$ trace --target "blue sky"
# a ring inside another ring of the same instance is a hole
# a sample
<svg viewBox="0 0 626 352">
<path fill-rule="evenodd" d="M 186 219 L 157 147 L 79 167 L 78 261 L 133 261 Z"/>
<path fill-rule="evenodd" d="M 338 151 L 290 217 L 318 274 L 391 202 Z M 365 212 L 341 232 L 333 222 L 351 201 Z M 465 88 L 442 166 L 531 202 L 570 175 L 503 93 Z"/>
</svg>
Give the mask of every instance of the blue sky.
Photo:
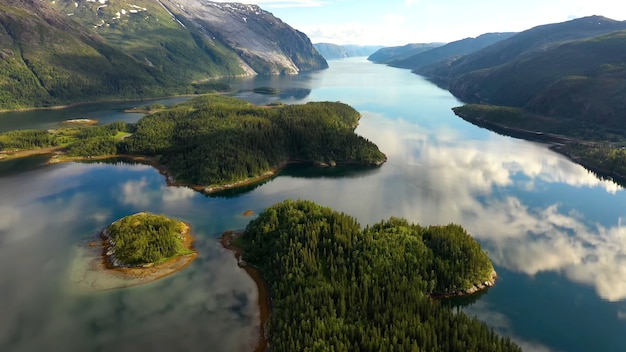
<svg viewBox="0 0 626 352">
<path fill-rule="evenodd" d="M 384 45 L 401 45 L 409 43 L 438 42 L 447 42 L 491 32 L 521 31 L 538 25 L 565 21 L 575 18 L 592 15 L 600 15 L 618 20 L 626 20 L 626 0 L 525 0 L 521 1 L 499 0 L 305 0 L 241 0 L 237 2 L 253 3 L 272 13 L 293 27 L 307 34 L 313 42 L 329 42 L 339 44 Z"/>
</svg>

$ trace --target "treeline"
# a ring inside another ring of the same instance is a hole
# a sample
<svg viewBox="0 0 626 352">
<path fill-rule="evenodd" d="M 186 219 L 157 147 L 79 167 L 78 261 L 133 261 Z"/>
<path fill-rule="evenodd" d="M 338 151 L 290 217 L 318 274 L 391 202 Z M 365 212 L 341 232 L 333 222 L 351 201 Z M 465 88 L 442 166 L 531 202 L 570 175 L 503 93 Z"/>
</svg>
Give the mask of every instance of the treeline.
<svg viewBox="0 0 626 352">
<path fill-rule="evenodd" d="M 28 149 L 52 147 L 58 145 L 58 141 L 53 134 L 46 131 L 38 130 L 17 130 L 0 133 L 0 151 L 18 149 Z"/>
<path fill-rule="evenodd" d="M 433 294 L 461 290 L 490 279 L 493 267 L 486 254 L 474 240 L 458 225 L 422 227 L 398 218 L 392 218 L 362 230 L 354 218 L 308 201 L 288 201 L 271 206 L 249 223 L 244 234 L 237 241 L 243 249 L 243 258 L 247 263 L 259 267 L 270 288 L 272 300 L 269 327 L 269 344 L 276 351 L 522 351 L 508 338 L 499 336 L 481 322 L 462 313 L 458 313 L 430 298 Z"/>
<path fill-rule="evenodd" d="M 116 262 L 124 266 L 137 266 L 164 261 L 172 257 L 185 254 L 189 252 L 184 246 L 182 236 L 183 224 L 179 221 L 164 216 L 147 213 L 139 213 L 119 219 L 104 230 L 103 235 L 107 240 L 110 246 L 109 251 L 114 255 Z"/>
<path fill-rule="evenodd" d="M 593 144 L 577 144 L 571 143 L 555 148 L 556 150 L 570 157 L 587 168 L 599 174 L 603 177 L 608 177 L 613 179 L 622 185 L 626 185 L 626 148 L 622 147 L 613 147 L 605 145 Z"/>
<path fill-rule="evenodd" d="M 120 141 L 119 134 L 123 132 L 130 133 L 133 129 L 133 125 L 123 122 L 115 122 L 107 125 L 97 126 L 71 127 L 45 131 L 39 130 L 19 130 L 0 133 L 0 150 L 33 149 L 61 146 L 66 147 L 68 155 L 86 157 L 95 156 L 114 155 L 118 153 L 119 141 Z"/>
<path fill-rule="evenodd" d="M 355 134 L 354 130 L 360 117 L 359 113 L 347 105 L 340 103 L 322 102 L 272 107 L 254 106 L 243 100 L 221 96 L 206 95 L 143 118 L 136 124 L 134 134 L 122 142 L 123 153 L 158 156 L 160 161 L 178 181 L 204 185 L 227 183 L 258 176 L 281 164 L 291 161 L 299 161 L 313 163 L 349 163 L 378 165 L 385 161 L 385 157 L 373 143 Z"/>
</svg>

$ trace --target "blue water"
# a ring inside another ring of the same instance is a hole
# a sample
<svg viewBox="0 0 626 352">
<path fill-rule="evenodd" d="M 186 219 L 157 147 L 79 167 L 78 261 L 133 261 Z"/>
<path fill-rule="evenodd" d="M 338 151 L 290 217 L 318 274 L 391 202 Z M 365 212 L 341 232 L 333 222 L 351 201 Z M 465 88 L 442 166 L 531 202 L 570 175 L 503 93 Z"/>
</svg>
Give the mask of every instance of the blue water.
<svg viewBox="0 0 626 352">
<path fill-rule="evenodd" d="M 328 70 L 283 77 L 261 77 L 228 81 L 237 90 L 232 94 L 263 105 L 271 102 L 300 103 L 319 100 L 340 101 L 353 105 L 363 116 L 356 132 L 375 142 L 388 157 L 388 162 L 376 170 L 322 170 L 295 167 L 256 187 L 209 197 L 184 188 L 166 186 L 163 176 L 149 166 L 121 164 L 67 164 L 32 168 L 26 171 L 0 173 L 0 293 L 6 303 L 0 307 L 0 351 L 62 350 L 170 350 L 174 349 L 228 351 L 253 345 L 257 319 L 255 286 L 236 265 L 230 254 L 218 248 L 217 237 L 225 230 L 243 228 L 249 219 L 242 215 L 245 210 L 259 211 L 283 199 L 309 199 L 355 216 L 363 226 L 396 215 L 424 225 L 458 223 L 468 229 L 489 253 L 500 276 L 496 286 L 462 309 L 512 337 L 528 351 L 626 351 L 626 229 L 621 219 L 626 216 L 626 192 L 613 182 L 602 180 L 541 144 L 501 136 L 463 121 L 452 113 L 451 108 L 461 104 L 452 95 L 409 71 L 372 64 L 360 58 L 331 61 Z M 164 280 L 133 288 L 87 294 L 71 283 L 77 251 L 103 227 L 117 218 L 140 211 L 161 213 L 188 221 L 195 231 L 200 258 L 188 268 Z M 121 114 L 122 107 L 113 102 L 90 114 L 108 122 L 110 114 L 132 121 L 140 116 Z M 24 127 L 58 123 L 58 111 L 40 111 L 24 122 Z M 271 96 L 252 93 L 253 87 L 274 86 L 281 93 Z M 0 129 L 23 128 L 20 122 L 0 117 Z M 69 108 L 64 116 L 86 117 Z"/>
</svg>

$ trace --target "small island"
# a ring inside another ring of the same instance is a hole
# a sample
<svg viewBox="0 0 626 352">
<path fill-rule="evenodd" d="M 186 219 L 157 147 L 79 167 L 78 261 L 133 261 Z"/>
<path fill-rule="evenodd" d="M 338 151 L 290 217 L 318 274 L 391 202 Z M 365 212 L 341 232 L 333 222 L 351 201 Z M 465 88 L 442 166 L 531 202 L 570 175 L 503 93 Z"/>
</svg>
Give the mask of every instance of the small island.
<svg viewBox="0 0 626 352">
<path fill-rule="evenodd" d="M 278 94 L 278 89 L 271 87 L 258 87 L 253 89 L 253 92 L 258 94 L 273 95 Z"/>
<path fill-rule="evenodd" d="M 94 125 L 98 123 L 98 120 L 85 118 L 80 118 L 78 119 L 70 119 L 63 121 L 64 124 L 79 125 Z"/>
<path fill-rule="evenodd" d="M 169 218 L 163 215 L 158 215 L 142 212 L 119 219 L 101 231 L 100 235 L 104 241 L 104 254 L 108 268 L 145 268 L 164 263 L 177 257 L 196 254 L 191 247 L 191 240 L 189 236 L 189 226 L 183 222 Z"/>
<path fill-rule="evenodd" d="M 192 262 L 198 256 L 193 247 L 193 239 L 190 233 L 190 226 L 181 221 L 169 218 L 165 216 L 141 212 L 115 221 L 100 232 L 101 241 L 93 241 L 85 248 L 78 248 L 78 254 L 71 267 L 71 279 L 82 289 L 86 289 L 90 291 L 98 291 L 135 286 L 151 282 L 180 271 Z"/>
<path fill-rule="evenodd" d="M 239 266 L 243 267 L 259 285 L 261 312 L 261 334 L 256 351 L 264 350 L 266 343 L 275 351 L 297 351 L 309 347 L 318 350 L 331 350 L 337 346 L 346 351 L 374 351 L 387 350 L 410 351 L 522 351 L 510 338 L 499 336 L 483 323 L 440 302 L 440 298 L 474 293 L 492 286 L 496 275 L 492 263 L 478 243 L 460 225 L 431 226 L 425 227 L 394 217 L 363 228 L 350 216 L 308 201 L 287 200 L 269 207 L 250 222 L 242 233 L 227 232 L 220 241 L 224 247 L 235 251 Z"/>
</svg>

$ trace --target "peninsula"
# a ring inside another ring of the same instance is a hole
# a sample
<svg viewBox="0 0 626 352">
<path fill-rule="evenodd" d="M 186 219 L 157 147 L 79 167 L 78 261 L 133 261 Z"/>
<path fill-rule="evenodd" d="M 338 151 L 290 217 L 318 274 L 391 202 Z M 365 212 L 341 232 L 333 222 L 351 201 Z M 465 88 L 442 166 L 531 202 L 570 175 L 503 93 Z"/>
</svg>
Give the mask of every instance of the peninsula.
<svg viewBox="0 0 626 352">
<path fill-rule="evenodd" d="M 0 134 L 0 158 L 8 159 L 25 149 L 45 150 L 51 148 L 64 157 L 56 157 L 54 161 L 116 157 L 122 156 L 147 161 L 161 171 L 166 177 L 168 184 L 184 185 L 205 193 L 210 193 L 250 184 L 275 175 L 278 170 L 292 163 L 304 163 L 322 166 L 353 165 L 379 166 L 386 161 L 386 157 L 375 144 L 354 132 L 361 115 L 350 106 L 337 102 L 312 102 L 302 105 L 256 106 L 244 100 L 217 95 L 204 95 L 145 116 L 136 123 L 117 122 L 101 126 L 84 126 L 44 131 L 29 130 L 13 131 Z"/>
<path fill-rule="evenodd" d="M 460 312 L 454 312 L 434 298 L 460 294 L 469 294 L 492 285 L 495 273 L 491 262 L 478 243 L 459 225 L 421 227 L 399 218 L 392 218 L 362 229 L 354 218 L 308 201 L 286 201 L 270 206 L 248 224 L 243 234 L 236 236 L 228 232 L 222 238 L 222 245 L 235 251 L 239 263 L 255 280 L 263 293 L 268 287 L 270 299 L 260 298 L 261 312 L 271 309 L 267 323 L 261 322 L 261 345 L 267 343 L 273 350 L 282 351 L 302 350 L 306 346 L 321 350 L 329 350 L 340 345 L 342 350 L 388 350 L 393 340 L 394 350 L 485 350 L 522 351 L 509 337 L 499 337 L 483 323 Z M 259 283 L 258 272 L 265 282 Z"/>
</svg>

